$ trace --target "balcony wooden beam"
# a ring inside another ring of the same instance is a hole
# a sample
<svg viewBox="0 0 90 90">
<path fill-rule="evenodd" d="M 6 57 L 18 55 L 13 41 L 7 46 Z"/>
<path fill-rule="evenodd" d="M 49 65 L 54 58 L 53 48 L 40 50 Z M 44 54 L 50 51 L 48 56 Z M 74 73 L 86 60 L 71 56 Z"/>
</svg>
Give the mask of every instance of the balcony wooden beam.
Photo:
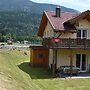
<svg viewBox="0 0 90 90">
<path fill-rule="evenodd" d="M 54 42 L 53 43 L 52 38 L 44 38 L 43 41 L 43 46 L 47 47 L 48 48 L 76 48 L 74 49 L 79 48 L 86 49 L 90 48 L 90 39 L 78 39 L 64 38 L 60 38 L 60 41 L 58 42 Z"/>
</svg>

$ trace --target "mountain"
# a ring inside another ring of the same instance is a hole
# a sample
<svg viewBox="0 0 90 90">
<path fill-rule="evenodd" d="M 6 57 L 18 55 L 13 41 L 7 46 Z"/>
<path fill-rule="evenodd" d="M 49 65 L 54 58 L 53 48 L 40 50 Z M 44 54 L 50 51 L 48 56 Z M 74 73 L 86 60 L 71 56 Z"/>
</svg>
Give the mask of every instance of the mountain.
<svg viewBox="0 0 90 90">
<path fill-rule="evenodd" d="M 10 36 L 17 40 L 17 38 L 27 39 L 32 36 L 35 35 L 36 35 L 36 34 L 38 30 L 38 26 L 39 26 L 42 14 L 43 11 L 45 10 L 49 10 L 54 11 L 57 5 L 47 4 L 43 4 L 37 3 L 27 0 L 0 0 L 0 39 L 1 39 L 0 41 L 7 40 L 5 39 L 10 37 Z M 61 10 L 63 11 L 70 12 L 79 13 L 77 12 L 79 11 L 75 10 L 61 6 Z"/>
<path fill-rule="evenodd" d="M 9 10 L 7 11 L 20 10 L 24 11 L 23 10 L 25 11 L 29 11 L 33 13 L 39 13 L 43 11 L 44 10 L 54 10 L 57 5 L 47 4 L 42 4 L 33 2 L 29 0 L 0 0 L 0 11 L 5 10 L 3 11 Z M 78 11 L 68 8 L 61 6 L 62 11 L 73 12 L 78 12 Z"/>
</svg>

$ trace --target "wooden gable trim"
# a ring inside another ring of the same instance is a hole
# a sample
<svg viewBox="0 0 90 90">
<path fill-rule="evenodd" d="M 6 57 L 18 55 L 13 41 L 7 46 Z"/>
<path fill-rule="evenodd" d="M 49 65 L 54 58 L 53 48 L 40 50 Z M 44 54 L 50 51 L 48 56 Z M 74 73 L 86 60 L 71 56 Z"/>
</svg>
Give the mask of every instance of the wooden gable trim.
<svg viewBox="0 0 90 90">
<path fill-rule="evenodd" d="M 48 20 L 49 22 L 49 23 L 54 31 L 55 29 L 55 28 L 52 23 L 46 12 L 44 10 L 42 17 L 41 22 L 39 27 L 38 36 L 43 37 L 43 34 L 46 27 Z"/>
<path fill-rule="evenodd" d="M 43 33 L 47 24 L 48 19 L 47 18 L 45 14 L 45 12 L 43 12 L 43 13 L 40 25 L 39 27 L 38 36 L 42 37 L 43 35 Z"/>
<path fill-rule="evenodd" d="M 51 26 L 54 31 L 55 29 L 55 28 L 51 21 L 46 12 L 45 11 L 45 15 L 46 15 Z"/>
</svg>

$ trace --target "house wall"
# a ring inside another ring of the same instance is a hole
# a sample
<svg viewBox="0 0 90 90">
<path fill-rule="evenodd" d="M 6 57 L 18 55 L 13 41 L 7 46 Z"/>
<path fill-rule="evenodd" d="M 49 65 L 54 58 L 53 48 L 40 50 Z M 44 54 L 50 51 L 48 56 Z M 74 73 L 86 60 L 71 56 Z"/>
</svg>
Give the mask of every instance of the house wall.
<svg viewBox="0 0 90 90">
<path fill-rule="evenodd" d="M 49 22 L 48 22 L 46 27 L 44 31 L 43 38 L 52 37 L 56 36 L 55 35 L 53 30 Z M 61 38 L 76 38 L 76 33 L 62 33 L 60 37 Z M 58 36 L 60 33 L 59 31 Z"/>
<path fill-rule="evenodd" d="M 59 51 L 58 49 L 57 60 L 57 67 L 59 67 L 65 65 L 63 66 L 67 65 L 70 65 L 70 59 L 69 54 L 70 56 L 70 52 L 67 48 L 66 50 L 64 49 L 60 49 Z M 76 66 L 76 54 L 86 54 L 86 70 L 88 71 L 90 68 L 89 69 L 90 59 L 90 51 L 88 50 L 74 49 L 72 50 L 73 60 L 73 66 L 77 67 Z"/>
<path fill-rule="evenodd" d="M 54 36 L 54 32 L 49 22 L 47 22 L 47 25 L 44 31 L 43 38 L 49 37 L 53 37 Z"/>
<path fill-rule="evenodd" d="M 70 66 L 70 56 L 69 58 L 70 54 L 70 51 L 67 49 L 58 49 L 57 52 L 57 68 L 59 68 L 61 66 Z M 88 50 L 74 49 L 72 50 L 73 60 L 73 66 L 77 67 L 76 66 L 76 54 L 86 54 L 86 70 L 89 71 L 90 69 L 90 51 Z M 50 58 L 52 58 L 52 59 L 49 59 L 49 66 L 52 64 L 53 56 L 53 52 L 51 56 L 50 54 Z"/>
<path fill-rule="evenodd" d="M 61 38 L 76 38 L 76 33 L 62 33 L 60 37 Z"/>
<path fill-rule="evenodd" d="M 70 61 L 69 54 L 70 53 L 69 50 L 65 50 L 59 49 L 57 55 L 57 68 L 61 66 L 66 66 L 70 65 Z"/>
</svg>

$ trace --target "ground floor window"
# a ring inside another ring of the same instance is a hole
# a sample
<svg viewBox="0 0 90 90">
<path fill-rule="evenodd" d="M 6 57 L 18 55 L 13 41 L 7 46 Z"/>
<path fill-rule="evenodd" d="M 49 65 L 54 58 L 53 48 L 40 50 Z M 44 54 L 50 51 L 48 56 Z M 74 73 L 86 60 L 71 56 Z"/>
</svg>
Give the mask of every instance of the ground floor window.
<svg viewBox="0 0 90 90">
<path fill-rule="evenodd" d="M 86 71 L 86 54 L 76 54 L 76 67 L 80 68 L 81 71 Z"/>
</svg>

